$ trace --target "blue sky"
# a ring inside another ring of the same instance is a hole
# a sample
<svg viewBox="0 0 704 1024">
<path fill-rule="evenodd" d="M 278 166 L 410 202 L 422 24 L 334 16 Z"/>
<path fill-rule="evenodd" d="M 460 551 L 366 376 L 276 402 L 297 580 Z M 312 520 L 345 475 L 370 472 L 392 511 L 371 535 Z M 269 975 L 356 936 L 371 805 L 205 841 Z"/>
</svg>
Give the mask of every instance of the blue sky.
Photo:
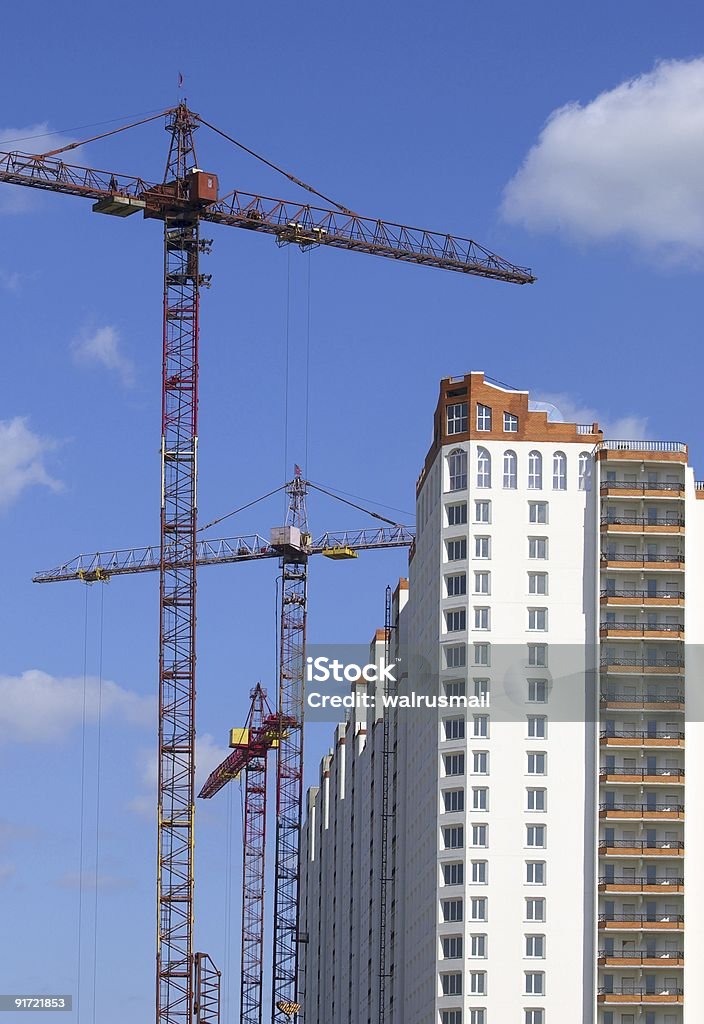
<svg viewBox="0 0 704 1024">
<path fill-rule="evenodd" d="M 540 281 L 524 289 L 322 249 L 305 255 L 239 231 L 213 230 L 212 289 L 203 299 L 200 509 L 206 521 L 272 488 L 289 475 L 284 445 L 284 357 L 287 333 L 291 352 L 288 463 L 303 462 L 312 480 L 411 511 L 415 479 L 428 446 L 439 377 L 475 369 L 559 402 L 581 419 L 592 410 L 615 429 L 690 442 L 694 463 L 704 467 L 699 421 L 702 242 L 702 66 L 693 47 L 704 26 L 701 6 L 684 0 L 673 10 L 628 0 L 587 5 L 446 3 L 264 4 L 145 7 L 125 0 L 113 16 L 39 1 L 27 13 L 17 4 L 6 9 L 0 142 L 50 131 L 81 138 L 75 127 L 160 109 L 177 100 L 176 74 L 184 73 L 189 104 L 209 120 L 359 212 L 471 236 L 516 263 L 532 265 Z M 0 826 L 0 898 L 3 908 L 3 990 L 78 992 L 76 948 L 81 914 L 81 1021 L 92 1019 L 96 934 L 95 1011 L 103 1024 L 151 1011 L 154 862 L 153 781 L 157 597 L 155 577 L 116 580 L 106 588 L 32 586 L 31 575 L 79 552 L 157 540 L 161 257 L 159 224 L 94 217 L 84 201 L 0 188 L 0 193 L 0 321 L 5 345 L 0 387 L 0 514 L 3 566 L 0 590 L 0 769 L 5 784 Z M 199 618 L 199 723 L 202 765 L 211 765 L 246 710 L 250 685 L 274 681 L 274 565 L 212 568 L 201 575 Z M 383 618 L 383 587 L 404 572 L 403 554 L 390 552 L 312 568 L 310 619 L 312 640 L 364 642 Z M 228 915 L 236 933 L 238 876 L 229 910 L 227 872 L 239 872 L 237 856 L 227 857 L 228 803 L 238 846 L 240 795 L 235 791 L 201 810 L 198 839 L 198 945 L 234 971 L 238 948 L 224 949 Z M 159 180 L 167 136 L 154 125 L 89 147 L 74 160 Z M 219 174 L 222 187 L 296 197 L 295 188 L 201 129 L 199 163 Z M 365 525 L 362 515 L 324 499 L 310 503 L 314 531 Z M 282 518 L 282 502 L 274 500 L 222 525 L 223 533 L 266 531 Z M 304 389 L 309 300 L 311 373 L 308 459 L 303 411 L 292 398 Z M 329 730 L 323 726 L 309 736 L 308 779 L 313 782 Z M 103 692 L 100 744 L 96 724 L 101 635 Z M 87 728 L 82 731 L 84 663 L 87 676 Z M 57 136 L 28 144 L 53 149 Z"/>
</svg>

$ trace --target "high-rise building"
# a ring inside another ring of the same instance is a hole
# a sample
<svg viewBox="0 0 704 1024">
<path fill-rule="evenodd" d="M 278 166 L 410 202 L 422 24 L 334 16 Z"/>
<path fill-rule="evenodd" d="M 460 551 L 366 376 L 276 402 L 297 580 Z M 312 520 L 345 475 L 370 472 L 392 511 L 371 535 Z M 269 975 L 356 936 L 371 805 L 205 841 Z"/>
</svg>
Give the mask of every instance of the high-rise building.
<svg viewBox="0 0 704 1024">
<path fill-rule="evenodd" d="M 417 484 L 417 536 L 408 575 L 394 593 L 391 646 L 400 668 L 396 695 L 429 697 L 422 706 L 390 710 L 385 732 L 378 686 L 376 708 L 354 708 L 336 732 L 334 748 L 321 764 L 320 785 L 310 791 L 303 843 L 301 920 L 305 1024 L 686 1024 L 704 1019 L 704 981 L 701 976 L 704 818 L 698 811 L 703 701 L 698 647 L 703 603 L 704 487 L 695 482 L 685 443 L 604 438 L 597 425 L 561 423 L 553 410 L 475 372 L 441 382 L 432 443 Z M 372 659 L 379 659 L 386 635 L 381 631 L 372 642 Z M 685 731 L 689 792 L 685 850 Z"/>
</svg>

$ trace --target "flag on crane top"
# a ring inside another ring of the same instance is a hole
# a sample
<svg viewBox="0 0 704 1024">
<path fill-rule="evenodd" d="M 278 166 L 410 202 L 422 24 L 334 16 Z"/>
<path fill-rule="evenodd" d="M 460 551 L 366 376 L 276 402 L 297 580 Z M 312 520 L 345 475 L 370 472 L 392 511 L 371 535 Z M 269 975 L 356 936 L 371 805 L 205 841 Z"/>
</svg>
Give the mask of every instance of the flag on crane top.
<svg viewBox="0 0 704 1024">
<path fill-rule="evenodd" d="M 182 88 L 184 84 L 184 77 L 183 75 L 180 71 L 178 74 L 178 88 Z"/>
<path fill-rule="evenodd" d="M 294 464 L 294 469 L 295 475 L 296 477 L 300 477 L 302 475 L 302 471 L 301 467 L 297 464 Z"/>
</svg>

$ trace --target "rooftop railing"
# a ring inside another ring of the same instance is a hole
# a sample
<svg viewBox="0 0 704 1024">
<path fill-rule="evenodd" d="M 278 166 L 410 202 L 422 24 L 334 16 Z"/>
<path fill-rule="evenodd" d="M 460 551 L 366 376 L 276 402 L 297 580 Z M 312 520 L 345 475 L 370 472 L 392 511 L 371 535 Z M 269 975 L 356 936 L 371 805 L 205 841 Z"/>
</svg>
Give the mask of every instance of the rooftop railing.
<svg viewBox="0 0 704 1024">
<path fill-rule="evenodd" d="M 687 446 L 685 443 L 673 441 L 621 440 L 606 440 L 599 442 L 596 446 L 596 450 L 621 451 L 672 452 L 687 454 Z"/>
</svg>

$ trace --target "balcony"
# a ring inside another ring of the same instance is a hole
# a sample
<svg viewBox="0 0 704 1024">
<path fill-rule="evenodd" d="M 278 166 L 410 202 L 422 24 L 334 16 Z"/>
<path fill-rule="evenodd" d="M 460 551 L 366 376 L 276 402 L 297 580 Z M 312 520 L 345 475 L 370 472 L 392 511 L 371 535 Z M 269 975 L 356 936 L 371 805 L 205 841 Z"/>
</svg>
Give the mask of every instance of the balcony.
<svg viewBox="0 0 704 1024">
<path fill-rule="evenodd" d="M 645 516 L 621 515 L 611 513 L 601 516 L 600 524 L 602 533 L 627 534 L 658 534 L 677 535 L 685 533 L 685 518 L 681 516 Z"/>
<path fill-rule="evenodd" d="M 653 991 L 647 988 L 639 988 L 627 986 L 610 989 L 598 988 L 598 1003 L 624 1005 L 629 1004 L 634 1005 L 643 1004 L 681 1004 L 683 1000 L 683 989 L 678 987 Z"/>
<path fill-rule="evenodd" d="M 618 710 L 643 710 L 668 712 L 685 711 L 685 700 L 683 692 L 679 691 L 673 694 L 640 693 L 630 694 L 615 692 L 611 693 L 605 692 L 600 693 L 600 703 L 603 709 Z"/>
<path fill-rule="evenodd" d="M 667 803 L 650 805 L 639 803 L 602 803 L 599 807 L 599 815 L 600 819 L 617 820 L 680 820 L 684 818 L 684 805 L 677 803 L 673 804 Z"/>
<path fill-rule="evenodd" d="M 654 950 L 639 951 L 633 950 L 622 950 L 618 951 L 606 950 L 598 950 L 598 966 L 610 966 L 619 968 L 635 966 L 671 968 L 671 967 L 684 967 L 684 951 Z"/>
<path fill-rule="evenodd" d="M 600 659 L 600 668 L 610 674 L 630 674 L 634 673 L 661 674 L 681 674 L 684 667 L 684 659 L 679 655 L 673 654 L 658 658 L 637 658 L 625 657 L 607 654 Z"/>
<path fill-rule="evenodd" d="M 615 439 L 613 440 L 602 440 L 596 446 L 595 450 L 598 454 L 611 452 L 652 453 L 664 453 L 682 455 L 686 456 L 688 449 L 686 444 L 681 442 L 662 440 L 631 440 Z"/>
<path fill-rule="evenodd" d="M 645 606 L 649 607 L 661 605 L 671 607 L 684 604 L 685 592 L 677 589 L 672 591 L 659 589 L 652 591 L 642 591 L 606 588 L 601 590 L 600 595 L 601 603 L 606 605 L 623 606 Z"/>
<path fill-rule="evenodd" d="M 600 877 L 598 885 L 599 892 L 606 893 L 621 893 L 630 894 L 637 893 L 654 894 L 661 893 L 665 894 L 680 893 L 684 891 L 684 877 L 645 876 L 625 875 L 618 876 L 614 874 Z"/>
<path fill-rule="evenodd" d="M 600 637 L 606 637 L 645 638 L 649 640 L 654 639 L 684 638 L 684 623 L 664 623 L 620 622 L 600 622 Z"/>
<path fill-rule="evenodd" d="M 598 845 L 598 851 L 600 856 L 627 857 L 640 857 L 644 856 L 661 857 L 682 857 L 684 853 L 684 842 L 680 840 L 645 840 L 617 839 L 609 840 L 601 839 Z"/>
<path fill-rule="evenodd" d="M 615 930 L 648 930 L 681 931 L 684 927 L 684 914 L 664 914 L 615 913 L 610 915 L 600 914 L 598 920 L 598 929 Z"/>
<path fill-rule="evenodd" d="M 650 571 L 680 571 L 684 568 L 685 558 L 684 553 L 680 552 L 671 554 L 650 554 L 646 552 L 601 552 L 601 567 L 616 570 L 648 569 Z"/>
<path fill-rule="evenodd" d="M 600 745 L 604 747 L 623 748 L 636 747 L 661 748 L 665 749 L 672 748 L 684 748 L 685 732 L 668 730 L 643 731 L 634 729 L 625 729 L 623 730 L 602 730 L 600 734 Z"/>
<path fill-rule="evenodd" d="M 627 766 L 615 767 L 600 766 L 599 778 L 601 782 L 606 782 L 628 784 L 684 784 L 685 769 L 672 767 L 660 768 L 639 768 Z"/>
<path fill-rule="evenodd" d="M 601 480 L 600 491 L 601 496 L 635 497 L 662 498 L 670 499 L 684 496 L 684 483 L 647 481 L 642 482 L 623 480 Z"/>
</svg>

